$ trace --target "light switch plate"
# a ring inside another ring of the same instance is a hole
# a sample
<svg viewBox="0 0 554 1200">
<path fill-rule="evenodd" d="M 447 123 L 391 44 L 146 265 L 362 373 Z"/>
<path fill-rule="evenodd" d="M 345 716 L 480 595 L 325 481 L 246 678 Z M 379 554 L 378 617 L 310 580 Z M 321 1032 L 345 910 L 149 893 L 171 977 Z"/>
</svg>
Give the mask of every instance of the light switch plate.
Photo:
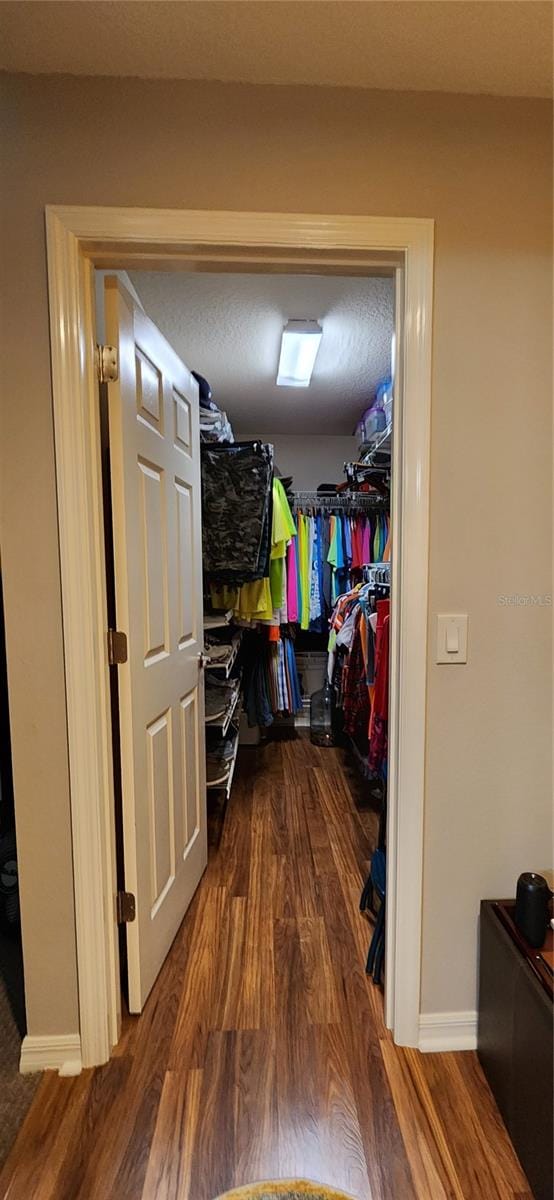
<svg viewBox="0 0 554 1200">
<path fill-rule="evenodd" d="M 449 663 L 467 663 L 468 614 L 437 614 L 437 641 L 436 662 L 440 664 Z"/>
</svg>

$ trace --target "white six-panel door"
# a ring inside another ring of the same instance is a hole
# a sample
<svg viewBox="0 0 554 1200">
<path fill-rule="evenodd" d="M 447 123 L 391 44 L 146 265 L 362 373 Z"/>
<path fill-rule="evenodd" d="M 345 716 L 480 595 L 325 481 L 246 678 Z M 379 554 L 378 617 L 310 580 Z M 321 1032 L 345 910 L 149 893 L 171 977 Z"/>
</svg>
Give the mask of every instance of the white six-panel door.
<svg viewBox="0 0 554 1200">
<path fill-rule="evenodd" d="M 115 278 L 105 280 L 106 341 L 119 349 L 119 379 L 109 385 L 110 455 L 114 542 L 117 627 L 128 635 L 128 661 L 118 667 L 122 781 L 125 888 L 136 896 L 136 920 L 126 925 L 130 1012 L 141 1011 L 201 877 L 207 861 L 203 678 L 200 659 L 203 643 L 200 459 L 198 385 L 166 340 Z"/>
</svg>

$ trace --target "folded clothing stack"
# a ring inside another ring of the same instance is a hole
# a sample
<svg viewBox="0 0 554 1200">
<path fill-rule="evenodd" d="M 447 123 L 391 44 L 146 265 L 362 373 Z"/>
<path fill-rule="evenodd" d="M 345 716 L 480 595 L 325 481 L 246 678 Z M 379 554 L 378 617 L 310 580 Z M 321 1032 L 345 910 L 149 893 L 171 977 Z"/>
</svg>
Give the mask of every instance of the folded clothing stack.
<svg viewBox="0 0 554 1200">
<path fill-rule="evenodd" d="M 207 580 L 237 586 L 269 576 L 272 522 L 273 446 L 254 441 L 236 443 L 232 446 L 212 445 L 202 447 L 203 566 Z"/>
<path fill-rule="evenodd" d="M 221 411 L 213 400 L 210 384 L 204 377 L 194 370 L 192 374 L 198 384 L 199 392 L 200 424 L 200 431 L 201 441 L 234 443 L 234 437 L 231 425 L 225 412 Z"/>
<path fill-rule="evenodd" d="M 238 738 L 238 733 L 234 730 L 227 737 L 208 750 L 206 758 L 206 776 L 208 785 L 214 786 L 225 783 L 229 776 L 236 753 Z"/>
<path fill-rule="evenodd" d="M 302 694 L 297 672 L 293 641 L 282 625 L 278 641 L 268 641 L 268 631 L 248 632 L 244 634 L 244 705 L 250 727 L 257 725 L 268 727 L 276 716 L 295 715 L 303 709 Z"/>
<path fill-rule="evenodd" d="M 234 654 L 241 635 L 240 631 L 230 631 L 227 629 L 220 635 L 214 631 L 205 634 L 205 652 L 209 655 L 210 665 L 225 668 L 230 661 Z M 233 632 L 231 638 L 229 638 L 229 632 Z"/>
<path fill-rule="evenodd" d="M 237 679 L 228 681 L 212 679 L 206 682 L 205 699 L 205 714 L 206 724 L 220 722 L 230 710 L 236 699 L 241 682 Z"/>
<path fill-rule="evenodd" d="M 226 413 L 217 408 L 208 410 L 200 407 L 200 434 L 202 442 L 225 443 L 233 443 L 234 439 L 233 430 Z"/>
</svg>

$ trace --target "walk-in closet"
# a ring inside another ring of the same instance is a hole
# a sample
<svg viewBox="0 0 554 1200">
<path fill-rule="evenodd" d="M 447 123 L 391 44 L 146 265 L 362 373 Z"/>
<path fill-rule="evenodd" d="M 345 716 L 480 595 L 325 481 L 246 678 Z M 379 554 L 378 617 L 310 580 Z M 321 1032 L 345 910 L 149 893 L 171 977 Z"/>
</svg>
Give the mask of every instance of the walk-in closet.
<svg viewBox="0 0 554 1200">
<path fill-rule="evenodd" d="M 251 954 L 266 956 L 268 990 L 275 956 L 273 920 L 313 918 L 322 923 L 311 951 L 319 973 L 333 956 L 318 896 L 335 881 L 348 923 L 356 932 L 352 969 L 369 970 L 376 984 L 382 985 L 385 934 L 387 786 L 391 576 L 391 457 L 395 400 L 395 282 L 392 272 L 367 276 L 208 273 L 131 272 L 123 282 L 192 374 L 198 392 L 201 480 L 203 733 L 210 871 L 231 871 L 229 921 L 234 898 L 249 895 L 257 851 L 263 856 L 264 887 L 275 903 L 267 930 L 251 946 L 247 929 L 233 965 L 243 977 Z M 259 1014 L 269 1000 L 261 994 L 237 1000 L 239 1025 L 253 1005 Z"/>
</svg>

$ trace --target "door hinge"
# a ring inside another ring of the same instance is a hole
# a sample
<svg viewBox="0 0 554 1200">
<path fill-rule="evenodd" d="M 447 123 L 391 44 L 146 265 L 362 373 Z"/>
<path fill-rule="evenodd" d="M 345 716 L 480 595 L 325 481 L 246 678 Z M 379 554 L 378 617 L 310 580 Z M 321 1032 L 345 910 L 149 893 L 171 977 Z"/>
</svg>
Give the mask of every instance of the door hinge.
<svg viewBox="0 0 554 1200">
<path fill-rule="evenodd" d="M 136 902 L 135 897 L 132 893 L 124 891 L 119 891 L 116 898 L 117 924 L 130 923 L 134 921 L 136 916 Z"/>
<path fill-rule="evenodd" d="M 97 375 L 99 382 L 104 383 L 113 382 L 118 379 L 118 352 L 116 347 L 109 345 L 96 345 L 96 363 Z"/>
<path fill-rule="evenodd" d="M 125 633 L 117 630 L 109 629 L 107 633 L 108 659 L 110 665 L 114 665 L 126 663 L 128 658 L 127 643 L 127 637 Z"/>
</svg>

